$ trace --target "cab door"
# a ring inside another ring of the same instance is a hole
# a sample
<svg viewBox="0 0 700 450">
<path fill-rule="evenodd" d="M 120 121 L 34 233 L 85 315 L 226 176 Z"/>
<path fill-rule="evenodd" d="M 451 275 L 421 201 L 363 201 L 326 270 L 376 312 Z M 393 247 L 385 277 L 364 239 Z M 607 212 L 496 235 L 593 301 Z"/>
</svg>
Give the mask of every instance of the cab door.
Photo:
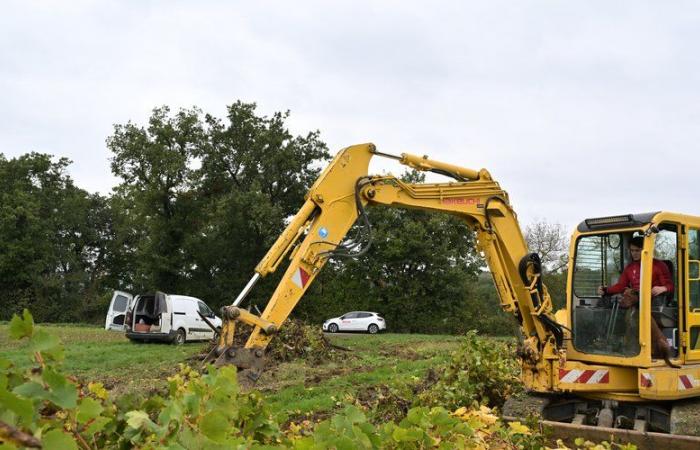
<svg viewBox="0 0 700 450">
<path fill-rule="evenodd" d="M 125 320 L 126 314 L 133 301 L 133 295 L 129 293 L 121 291 L 114 291 L 110 304 L 106 318 L 105 325 L 105 330 L 125 331 Z"/>
<path fill-rule="evenodd" d="M 685 254 L 685 311 L 687 339 L 686 341 L 687 348 L 686 359 L 689 361 L 700 361 L 700 229 L 696 228 L 689 228 L 686 236 L 687 248 Z"/>
</svg>

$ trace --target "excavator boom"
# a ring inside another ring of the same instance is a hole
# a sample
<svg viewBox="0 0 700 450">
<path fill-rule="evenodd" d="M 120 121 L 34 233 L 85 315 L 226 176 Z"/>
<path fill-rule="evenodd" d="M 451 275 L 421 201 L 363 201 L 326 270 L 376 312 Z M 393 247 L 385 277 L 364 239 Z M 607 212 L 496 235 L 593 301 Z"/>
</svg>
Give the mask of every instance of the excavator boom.
<svg viewBox="0 0 700 450">
<path fill-rule="evenodd" d="M 309 190 L 304 204 L 257 266 L 253 277 L 232 305 L 223 309 L 224 323 L 219 343 L 205 361 L 217 364 L 235 364 L 241 370 L 239 378 L 245 383 L 254 383 L 264 368 L 264 348 L 287 318 L 330 257 L 352 257 L 364 252 L 371 241 L 371 226 L 365 212 L 365 207 L 379 205 L 427 210 L 452 214 L 461 218 L 476 232 L 478 249 L 484 256 L 494 280 L 504 310 L 513 315 L 520 324 L 525 335 L 523 364 L 533 376 L 525 382 L 534 390 L 547 391 L 552 389 L 553 363 L 564 359 L 564 331 L 552 316 L 552 303 L 541 278 L 539 257 L 530 253 L 506 193 L 486 170 L 472 170 L 410 154 L 395 156 L 378 152 L 372 143 L 348 147 L 340 151 Z M 431 184 L 410 184 L 390 175 L 370 176 L 366 173 L 372 156 L 389 157 L 417 170 L 434 172 L 449 177 L 456 181 Z M 275 271 L 287 254 L 291 262 L 260 317 L 238 307 L 257 280 Z M 255 327 L 243 348 L 233 347 L 233 335 L 238 321 Z M 345 236 L 359 219 L 359 236 L 347 241 Z"/>
</svg>

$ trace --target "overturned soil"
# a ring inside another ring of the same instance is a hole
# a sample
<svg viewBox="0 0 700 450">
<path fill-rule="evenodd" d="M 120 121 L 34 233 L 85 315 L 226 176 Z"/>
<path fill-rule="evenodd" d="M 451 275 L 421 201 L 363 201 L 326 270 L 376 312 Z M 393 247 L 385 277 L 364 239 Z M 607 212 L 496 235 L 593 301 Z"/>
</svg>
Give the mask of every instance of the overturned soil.
<svg viewBox="0 0 700 450">
<path fill-rule="evenodd" d="M 285 362 L 301 359 L 312 365 L 317 365 L 332 361 L 345 359 L 348 349 L 332 344 L 318 327 L 306 325 L 300 321 L 292 319 L 287 321 L 280 329 L 270 342 L 265 351 L 269 367 Z M 234 338 L 234 347 L 244 347 L 253 330 L 252 326 L 244 324 L 238 324 Z M 217 340 L 212 340 L 200 355 L 190 358 L 194 360 L 204 358 L 217 344 Z"/>
</svg>

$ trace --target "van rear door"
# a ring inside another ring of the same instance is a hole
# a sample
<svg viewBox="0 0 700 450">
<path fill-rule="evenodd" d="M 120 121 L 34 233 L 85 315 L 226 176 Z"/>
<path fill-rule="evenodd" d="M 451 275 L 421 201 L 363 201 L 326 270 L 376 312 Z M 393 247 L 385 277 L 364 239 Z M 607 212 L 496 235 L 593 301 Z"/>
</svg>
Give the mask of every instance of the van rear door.
<svg viewBox="0 0 700 450">
<path fill-rule="evenodd" d="M 110 304 L 106 318 L 105 325 L 106 330 L 124 331 L 124 325 L 126 314 L 133 300 L 133 295 L 129 293 L 121 291 L 114 291 L 114 293 Z"/>
<path fill-rule="evenodd" d="M 156 307 L 156 313 L 159 317 L 159 322 L 161 327 L 160 332 L 165 333 L 169 333 L 172 327 L 172 318 L 173 308 L 172 301 L 170 298 L 170 296 L 162 292 L 158 291 L 155 295 Z"/>
</svg>

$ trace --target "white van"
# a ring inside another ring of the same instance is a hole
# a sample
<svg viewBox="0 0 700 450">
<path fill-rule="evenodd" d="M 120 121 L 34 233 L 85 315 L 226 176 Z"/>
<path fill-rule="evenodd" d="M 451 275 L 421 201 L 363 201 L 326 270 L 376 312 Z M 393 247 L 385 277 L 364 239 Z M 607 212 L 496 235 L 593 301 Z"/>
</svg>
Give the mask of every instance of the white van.
<svg viewBox="0 0 700 450">
<path fill-rule="evenodd" d="M 187 341 L 211 339 L 214 335 L 214 330 L 205 322 L 204 318 L 211 323 L 215 329 L 220 329 L 222 322 L 202 300 L 194 297 L 178 295 L 171 295 L 160 292 L 135 296 L 129 293 L 121 291 L 115 291 L 112 298 L 106 319 L 105 330 L 125 331 L 128 338 L 133 341 L 163 341 L 181 344 Z"/>
</svg>

